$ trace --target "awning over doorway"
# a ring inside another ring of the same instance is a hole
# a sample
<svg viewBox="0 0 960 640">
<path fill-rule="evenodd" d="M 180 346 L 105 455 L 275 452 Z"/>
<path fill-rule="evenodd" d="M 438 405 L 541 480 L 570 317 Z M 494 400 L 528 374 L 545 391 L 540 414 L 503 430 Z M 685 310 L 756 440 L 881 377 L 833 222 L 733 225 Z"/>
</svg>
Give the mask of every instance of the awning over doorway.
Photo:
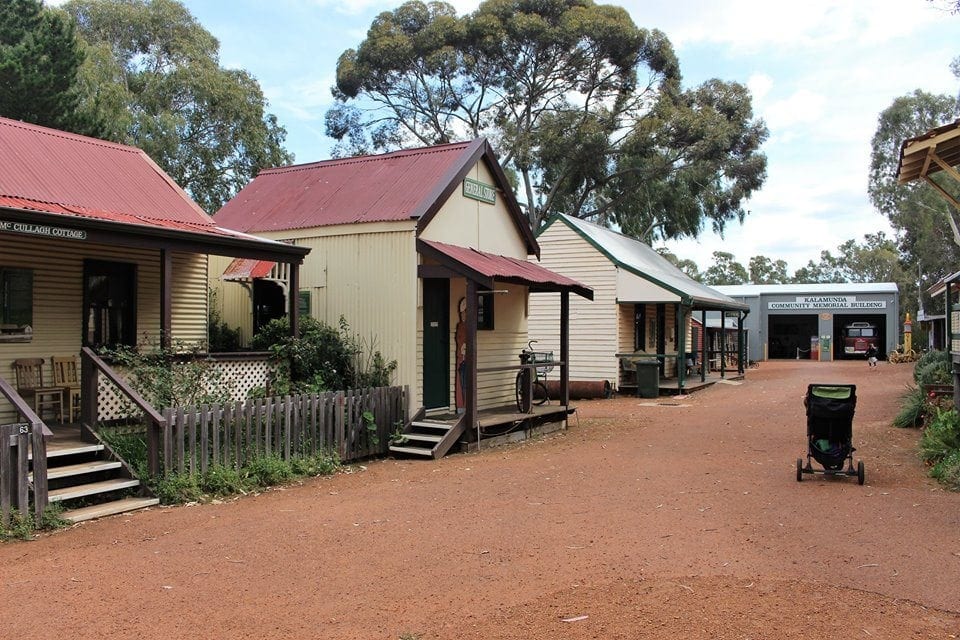
<svg viewBox="0 0 960 640">
<path fill-rule="evenodd" d="M 260 260 L 241 258 L 236 258 L 229 265 L 222 274 L 222 280 L 236 282 L 245 282 L 260 278 L 265 278 L 269 276 L 277 263 L 272 261 Z"/>
<path fill-rule="evenodd" d="M 570 291 L 590 300 L 594 299 L 592 289 L 572 279 L 525 260 L 483 252 L 475 249 L 426 240 L 418 240 L 418 251 L 423 255 L 434 260 L 443 266 L 464 277 L 492 288 L 494 281 L 511 283 L 523 285 L 536 292 L 551 292 Z"/>
</svg>

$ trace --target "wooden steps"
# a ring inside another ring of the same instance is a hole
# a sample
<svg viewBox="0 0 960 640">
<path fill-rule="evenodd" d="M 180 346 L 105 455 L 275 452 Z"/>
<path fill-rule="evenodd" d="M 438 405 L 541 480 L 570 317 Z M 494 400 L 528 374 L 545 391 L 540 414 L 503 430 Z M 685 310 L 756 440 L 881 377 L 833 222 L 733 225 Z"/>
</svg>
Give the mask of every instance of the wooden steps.
<svg viewBox="0 0 960 640">
<path fill-rule="evenodd" d="M 447 421 L 442 420 L 418 419 L 409 422 L 402 433 L 402 439 L 389 445 L 389 450 L 394 453 L 433 459 L 441 458 L 449 451 L 465 430 L 463 415 L 453 420 Z"/>
<path fill-rule="evenodd" d="M 143 497 L 130 497 L 119 500 L 65 511 L 61 516 L 66 520 L 75 523 L 107 516 L 150 507 L 159 504 L 159 498 Z"/>
<path fill-rule="evenodd" d="M 129 468 L 101 441 L 89 442 L 93 437 L 81 438 L 81 428 L 75 424 L 52 427 L 53 437 L 47 440 L 47 490 L 49 503 L 59 503 L 64 507 L 61 517 L 70 522 L 78 522 L 143 508 L 159 504 L 158 499 L 151 496 L 135 495 L 145 492 L 140 482 Z M 35 482 L 32 471 L 28 477 L 31 485 Z"/>
</svg>

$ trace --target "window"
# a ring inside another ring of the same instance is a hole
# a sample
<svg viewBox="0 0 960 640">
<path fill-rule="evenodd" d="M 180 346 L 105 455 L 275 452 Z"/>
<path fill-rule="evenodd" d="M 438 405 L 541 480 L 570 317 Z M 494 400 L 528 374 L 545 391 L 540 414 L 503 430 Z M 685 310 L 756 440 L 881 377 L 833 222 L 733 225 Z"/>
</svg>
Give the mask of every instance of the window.
<svg viewBox="0 0 960 640">
<path fill-rule="evenodd" d="M 311 293 L 308 289 L 299 291 L 298 304 L 298 312 L 301 317 L 310 317 L 311 313 Z"/>
<path fill-rule="evenodd" d="M 644 351 L 646 347 L 645 316 L 645 305 L 639 304 L 634 304 L 634 351 Z"/>
<path fill-rule="evenodd" d="M 477 326 L 478 330 L 494 330 L 494 294 L 491 290 L 484 288 L 478 288 L 478 303 Z"/>
<path fill-rule="evenodd" d="M 96 348 L 103 347 L 136 346 L 136 265 L 126 263 L 85 260 L 84 265 L 84 319 L 82 340 L 84 345 Z"/>
<path fill-rule="evenodd" d="M 0 341 L 29 341 L 32 337 L 33 315 L 33 270 L 24 268 L 0 267 Z"/>
</svg>

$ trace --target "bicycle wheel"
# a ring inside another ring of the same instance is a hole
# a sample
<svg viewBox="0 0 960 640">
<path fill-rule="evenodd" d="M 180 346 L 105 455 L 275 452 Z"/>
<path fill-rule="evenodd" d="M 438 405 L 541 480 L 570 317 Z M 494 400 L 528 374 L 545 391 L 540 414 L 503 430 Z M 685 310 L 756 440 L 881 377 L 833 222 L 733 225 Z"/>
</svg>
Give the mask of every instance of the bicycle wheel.
<svg viewBox="0 0 960 640">
<path fill-rule="evenodd" d="M 516 405 L 519 413 L 523 413 L 523 371 L 521 370 L 517 375 L 515 385 L 515 393 Z"/>
<path fill-rule="evenodd" d="M 537 380 L 533 382 L 533 393 L 532 404 L 539 406 L 544 404 L 549 400 L 546 386 L 542 381 Z"/>
</svg>

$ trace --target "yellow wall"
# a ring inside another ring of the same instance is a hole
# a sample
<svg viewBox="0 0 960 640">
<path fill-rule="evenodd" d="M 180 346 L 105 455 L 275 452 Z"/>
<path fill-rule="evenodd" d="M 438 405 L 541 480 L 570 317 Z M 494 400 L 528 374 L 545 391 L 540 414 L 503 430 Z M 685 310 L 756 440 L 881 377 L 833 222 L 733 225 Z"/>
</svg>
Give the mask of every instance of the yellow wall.
<svg viewBox="0 0 960 640">
<path fill-rule="evenodd" d="M 504 202 L 502 193 L 497 192 L 495 204 L 490 204 L 462 196 L 462 185 L 457 185 L 456 189 L 419 237 L 424 239 L 473 248 L 486 252 L 523 259 L 527 258 L 527 249 Z M 489 185 L 494 185 L 494 178 L 483 162 L 478 162 L 467 177 Z"/>
<path fill-rule="evenodd" d="M 618 340 L 617 269 L 611 262 L 578 234 L 561 222 L 556 222 L 537 238 L 541 248 L 541 266 L 574 279 L 593 289 L 595 299 L 591 301 L 574 294 L 570 294 L 570 381 L 609 381 L 615 386 L 618 379 L 618 360 L 614 355 L 622 350 Z M 560 293 L 533 293 L 530 297 L 529 337 L 539 341 L 534 348 L 554 351 L 559 354 Z M 632 352 L 632 333 L 630 333 L 630 348 Z"/>
<path fill-rule="evenodd" d="M 262 234 L 272 239 L 289 241 L 312 248 L 300 270 L 300 288 L 311 292 L 311 315 L 335 327 L 342 314 L 358 336 L 374 343 L 387 359 L 397 359 L 398 367 L 392 383 L 411 386 L 414 409 L 422 405 L 423 356 L 422 321 L 422 287 L 416 271 L 421 259 L 416 251 L 416 220 L 319 227 Z M 422 232 L 420 238 L 473 248 L 500 255 L 527 259 L 527 248 L 499 192 L 494 205 L 463 197 L 460 184 Z M 495 330 L 478 332 L 478 368 L 519 365 L 519 354 L 527 341 L 526 287 L 498 284 L 496 289 L 508 289 L 510 293 L 495 295 Z M 222 282 L 219 277 L 230 261 L 211 257 L 210 284 L 217 292 L 218 303 L 229 326 L 242 328 L 244 341 L 249 341 L 252 307 L 249 294 L 240 284 Z M 516 371 L 478 376 L 479 408 L 514 404 Z M 465 293 L 465 280 L 453 278 L 450 290 L 450 407 L 454 407 L 456 304 Z M 481 161 L 467 176 L 487 184 L 494 184 L 493 176 Z"/>
<path fill-rule="evenodd" d="M 30 342 L 0 343 L 0 375 L 15 386 L 12 361 L 19 358 L 41 357 L 48 361 L 54 355 L 78 354 L 81 346 L 83 290 L 82 283 L 84 258 L 137 264 L 137 338 L 139 343 L 158 344 L 160 313 L 160 251 L 97 244 L 79 241 L 62 241 L 0 233 L 0 266 L 33 268 L 33 337 Z M 189 346 L 206 341 L 207 294 L 206 287 L 206 256 L 174 253 L 173 258 L 173 339 Z M 0 421 L 13 419 L 8 403 L 3 397 L 0 401 Z M 48 366 L 44 373 L 53 376 Z"/>
</svg>

